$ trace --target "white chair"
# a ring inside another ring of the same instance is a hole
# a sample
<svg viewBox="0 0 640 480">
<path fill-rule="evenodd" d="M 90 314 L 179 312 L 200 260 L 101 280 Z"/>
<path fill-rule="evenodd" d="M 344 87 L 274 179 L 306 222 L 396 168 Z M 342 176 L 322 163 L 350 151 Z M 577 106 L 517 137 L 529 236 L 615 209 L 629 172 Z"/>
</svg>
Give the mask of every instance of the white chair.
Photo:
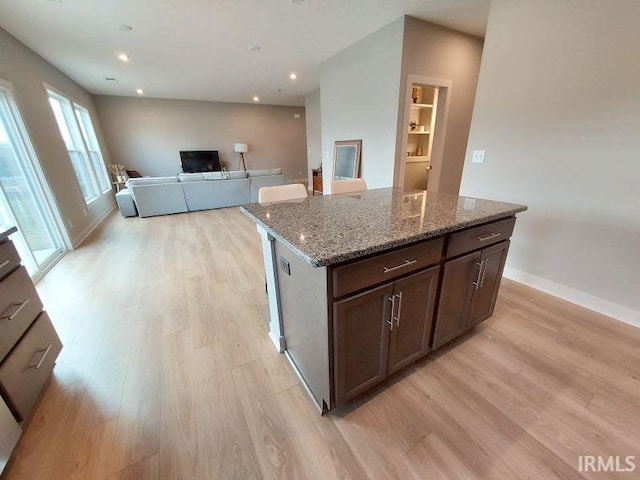
<svg viewBox="0 0 640 480">
<path fill-rule="evenodd" d="M 302 184 L 296 183 L 298 184 L 290 184 L 273 186 L 261 187 L 258 192 L 259 200 L 258 198 L 259 203 L 265 203 L 282 201 L 307 198 L 307 188 Z"/>
<path fill-rule="evenodd" d="M 340 194 L 362 192 L 367 190 L 367 186 L 365 181 L 361 178 L 355 178 L 357 179 L 332 181 L 331 180 L 330 185 L 329 194 Z"/>
</svg>

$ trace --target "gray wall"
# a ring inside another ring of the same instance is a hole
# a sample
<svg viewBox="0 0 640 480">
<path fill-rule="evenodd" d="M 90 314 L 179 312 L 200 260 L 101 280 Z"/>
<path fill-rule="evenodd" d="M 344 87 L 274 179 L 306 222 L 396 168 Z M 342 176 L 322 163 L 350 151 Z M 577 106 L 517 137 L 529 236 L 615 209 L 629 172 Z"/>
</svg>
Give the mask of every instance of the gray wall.
<svg viewBox="0 0 640 480">
<path fill-rule="evenodd" d="M 401 148 L 402 138 L 406 133 L 407 127 L 403 122 L 402 114 L 405 107 L 407 75 L 412 74 L 448 80 L 452 84 L 446 100 L 449 104 L 445 138 L 443 148 L 442 164 L 432 162 L 432 175 L 440 175 L 436 190 L 441 192 L 457 194 L 459 190 L 476 91 L 484 40 L 480 38 L 416 19 L 412 17 L 405 17 L 403 54 L 402 59 L 402 73 L 400 89 L 400 112 L 396 161 L 399 168 L 404 153 Z M 438 119 L 442 122 L 443 116 L 439 110 Z M 436 128 L 443 126 L 437 120 Z M 396 176 L 400 169 L 396 167 Z"/>
<path fill-rule="evenodd" d="M 610 3 L 593 0 L 525 0 L 521 1 L 493 0 L 461 189 L 462 194 L 528 204 L 530 210 L 520 215 L 508 261 L 507 275 L 573 301 L 640 325 L 640 162 L 637 157 L 640 150 L 640 64 L 635 56 L 640 49 L 640 3 L 632 0 L 617 0 L 614 9 Z M 487 149 L 486 164 L 470 164 L 471 151 L 475 149 Z"/>
<path fill-rule="evenodd" d="M 43 82 L 47 83 L 87 108 L 91 115 L 105 161 L 109 165 L 109 156 L 95 112 L 91 95 L 72 80 L 9 34 L 0 27 L 0 77 L 13 85 L 15 98 L 37 155 L 70 237 L 74 245 L 78 244 L 109 211 L 114 206 L 114 198 L 111 192 L 86 205 L 78 184 L 67 152 L 51 109 Z"/>
<path fill-rule="evenodd" d="M 311 182 L 311 169 L 318 167 L 322 161 L 322 146 L 321 123 L 321 93 L 319 89 L 309 93 L 305 97 L 306 127 L 307 157 L 307 168 L 309 181 Z M 312 189 L 312 185 L 309 185 L 309 189 Z"/>
<path fill-rule="evenodd" d="M 179 150 L 218 150 L 229 171 L 238 169 L 239 155 L 232 150 L 235 142 L 247 143 L 250 150 L 244 155 L 248 169 L 282 167 L 287 180 L 306 179 L 305 111 L 303 107 L 290 107 L 180 100 L 172 100 L 103 96 L 95 96 L 95 102 L 97 111 L 106 136 L 113 161 L 138 170 L 144 175 L 160 176 L 174 175 L 180 171 Z M 301 114 L 297 120 L 293 114 Z"/>
<path fill-rule="evenodd" d="M 362 151 L 361 174 L 371 189 L 392 186 L 393 182 L 401 64 L 404 18 L 400 18 L 344 50 L 322 63 L 320 69 L 323 165 L 323 174 L 326 180 L 333 176 L 333 145 L 336 140 L 362 139 Z M 323 187 L 327 191 L 329 181 L 325 180 Z"/>
</svg>

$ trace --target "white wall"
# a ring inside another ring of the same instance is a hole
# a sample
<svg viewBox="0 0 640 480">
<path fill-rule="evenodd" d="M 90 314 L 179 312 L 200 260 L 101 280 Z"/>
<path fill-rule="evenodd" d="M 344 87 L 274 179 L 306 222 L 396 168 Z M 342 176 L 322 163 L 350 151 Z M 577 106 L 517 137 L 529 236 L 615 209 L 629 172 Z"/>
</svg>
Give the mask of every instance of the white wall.
<svg viewBox="0 0 640 480">
<path fill-rule="evenodd" d="M 322 129 L 323 173 L 324 179 L 333 177 L 333 145 L 336 140 L 362 139 L 361 175 L 371 189 L 392 186 L 393 180 L 402 48 L 404 16 L 344 50 L 322 63 L 320 69 Z M 325 181 L 323 185 L 326 192 L 329 182 Z"/>
<path fill-rule="evenodd" d="M 0 78 L 10 82 L 13 87 L 15 98 L 42 168 L 49 184 L 72 242 L 76 245 L 85 237 L 114 206 L 113 194 L 109 193 L 86 205 L 77 181 L 67 152 L 51 109 L 43 82 L 47 83 L 84 106 L 89 110 L 105 161 L 109 164 L 109 157 L 97 118 L 91 96 L 81 87 L 72 80 L 5 31 L 0 28 Z"/>
<path fill-rule="evenodd" d="M 493 0 L 484 50 L 478 88 L 461 189 L 461 194 L 528 204 L 529 210 L 519 216 L 508 261 L 507 274 L 561 296 L 640 326 L 640 133 L 640 64 L 637 60 L 640 44 L 640 3 L 634 0 L 619 0 L 613 3 L 594 0 Z M 484 165 L 469 163 L 473 149 L 487 149 L 487 157 Z"/>
<path fill-rule="evenodd" d="M 306 159 L 305 118 L 304 108 L 248 104 L 240 104 L 200 101 L 155 99 L 105 96 L 95 96 L 95 102 L 97 111 L 106 136 L 113 161 L 138 170 L 144 175 L 160 176 L 174 175 L 180 171 L 179 150 L 218 150 L 221 158 L 230 170 L 237 170 L 241 157 L 232 150 L 235 142 L 248 143 L 249 151 L 244 155 L 248 169 L 281 167 L 287 181 L 302 179 L 306 180 L 307 163 Z"/>
<path fill-rule="evenodd" d="M 307 169 L 309 181 L 311 182 L 311 169 L 318 168 L 322 161 L 322 147 L 321 124 L 321 93 L 319 89 L 309 93 L 305 97 L 306 133 L 307 155 Z M 309 185 L 309 189 L 312 189 L 312 185 Z"/>
</svg>

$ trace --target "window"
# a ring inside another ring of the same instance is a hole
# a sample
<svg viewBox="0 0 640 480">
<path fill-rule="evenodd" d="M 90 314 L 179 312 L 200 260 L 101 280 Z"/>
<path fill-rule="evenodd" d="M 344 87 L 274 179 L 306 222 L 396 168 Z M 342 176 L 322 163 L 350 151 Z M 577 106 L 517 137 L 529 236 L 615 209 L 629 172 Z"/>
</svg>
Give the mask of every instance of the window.
<svg viewBox="0 0 640 480">
<path fill-rule="evenodd" d="M 68 151 L 73 168 L 85 201 L 89 203 L 105 193 L 111 190 L 111 185 L 88 110 L 84 107 L 53 91 L 48 90 L 49 101 L 62 137 Z"/>
<path fill-rule="evenodd" d="M 18 232 L 11 237 L 30 275 L 36 278 L 44 273 L 65 250 L 60 226 L 61 222 L 55 210 L 55 206 L 16 104 L 9 83 L 0 80 L 0 227 L 18 226 Z"/>
</svg>

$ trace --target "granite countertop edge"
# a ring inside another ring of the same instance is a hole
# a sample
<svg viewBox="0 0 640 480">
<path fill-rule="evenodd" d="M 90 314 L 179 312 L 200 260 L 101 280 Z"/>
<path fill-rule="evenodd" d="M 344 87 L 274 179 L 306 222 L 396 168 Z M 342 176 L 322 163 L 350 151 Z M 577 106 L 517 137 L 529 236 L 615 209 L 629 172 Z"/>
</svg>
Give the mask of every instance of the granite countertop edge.
<svg viewBox="0 0 640 480">
<path fill-rule="evenodd" d="M 339 253 L 334 255 L 319 257 L 311 257 L 302 251 L 263 222 L 257 217 L 242 206 L 241 211 L 268 232 L 272 236 L 286 245 L 299 257 L 306 263 L 313 267 L 323 267 L 352 260 L 369 255 L 382 252 L 386 250 L 403 246 L 419 241 L 425 240 L 449 233 L 454 231 L 461 230 L 496 220 L 502 218 L 509 217 L 527 210 L 529 208 L 524 205 L 518 205 L 510 209 L 502 211 L 498 213 L 467 221 L 455 223 L 442 228 L 408 236 L 391 241 L 379 244 L 369 248 Z"/>
<path fill-rule="evenodd" d="M 17 227 L 14 226 L 7 229 L 0 231 L 0 242 L 2 242 L 7 239 L 8 239 L 10 235 L 17 232 Z"/>
</svg>

